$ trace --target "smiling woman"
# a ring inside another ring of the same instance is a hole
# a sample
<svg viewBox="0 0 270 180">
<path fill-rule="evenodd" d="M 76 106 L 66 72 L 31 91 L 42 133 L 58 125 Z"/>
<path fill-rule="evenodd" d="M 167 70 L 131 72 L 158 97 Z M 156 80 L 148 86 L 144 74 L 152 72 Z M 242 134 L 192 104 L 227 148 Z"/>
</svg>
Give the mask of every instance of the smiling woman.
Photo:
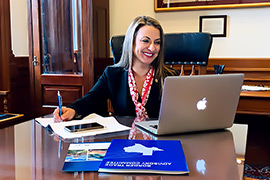
<svg viewBox="0 0 270 180">
<path fill-rule="evenodd" d="M 159 30 L 152 26 L 147 25 L 145 26 L 144 26 L 138 31 L 135 39 L 134 54 L 132 65 L 132 69 L 134 74 L 139 94 L 142 95 L 142 92 L 144 81 L 153 61 L 155 60 L 159 53 L 160 49 L 160 34 Z"/>
<path fill-rule="evenodd" d="M 139 119 L 148 118 L 157 118 L 159 114 L 163 82 L 165 77 L 171 75 L 177 75 L 175 71 L 164 66 L 163 51 L 164 34 L 161 26 L 157 20 L 147 16 L 137 16 L 131 23 L 126 33 L 123 45 L 122 54 L 120 60 L 117 64 L 107 67 L 101 77 L 92 89 L 82 98 L 73 103 L 66 108 L 62 108 L 63 114 L 60 118 L 58 109 L 54 111 L 55 121 L 70 120 L 77 117 L 81 118 L 91 113 L 96 113 L 102 115 L 108 115 L 107 102 L 108 98 L 111 102 L 115 115 L 122 116 L 135 116 Z"/>
</svg>

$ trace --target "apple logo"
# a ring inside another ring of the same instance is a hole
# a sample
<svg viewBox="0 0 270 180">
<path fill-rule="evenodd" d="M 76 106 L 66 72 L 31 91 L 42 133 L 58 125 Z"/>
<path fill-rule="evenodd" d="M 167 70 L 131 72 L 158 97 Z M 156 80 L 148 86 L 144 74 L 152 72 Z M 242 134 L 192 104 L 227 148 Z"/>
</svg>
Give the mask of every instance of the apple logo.
<svg viewBox="0 0 270 180">
<path fill-rule="evenodd" d="M 197 109 L 200 110 L 205 110 L 207 106 L 206 105 L 207 101 L 205 96 L 204 98 L 198 101 L 197 104 Z"/>
<path fill-rule="evenodd" d="M 202 159 L 201 160 L 197 160 L 196 167 L 197 171 L 202 173 L 204 176 L 206 169 L 206 165 L 205 167 L 206 162 Z"/>
</svg>

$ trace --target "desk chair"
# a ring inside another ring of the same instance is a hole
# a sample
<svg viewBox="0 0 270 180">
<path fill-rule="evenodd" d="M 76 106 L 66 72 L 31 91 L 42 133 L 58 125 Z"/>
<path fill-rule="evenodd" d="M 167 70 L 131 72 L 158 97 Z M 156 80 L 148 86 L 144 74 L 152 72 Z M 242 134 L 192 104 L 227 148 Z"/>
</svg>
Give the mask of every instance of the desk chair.
<svg viewBox="0 0 270 180">
<path fill-rule="evenodd" d="M 168 65 L 176 69 L 178 65 L 182 68 L 178 71 L 180 71 L 180 75 L 184 75 L 184 65 L 192 66 L 191 75 L 195 75 L 195 65 L 198 66 L 198 74 L 206 74 L 206 68 L 208 63 L 208 59 L 210 52 L 212 44 L 212 36 L 208 33 L 166 33 L 164 39 L 164 61 L 165 65 Z M 110 40 L 110 46 L 112 51 L 114 62 L 115 63 L 119 62 L 122 52 L 122 48 L 125 35 L 121 35 L 119 36 L 113 36 Z"/>
<path fill-rule="evenodd" d="M 122 54 L 122 49 L 125 36 L 124 35 L 121 35 L 117 36 L 113 36 L 110 40 L 110 45 L 113 57 L 114 62 L 115 64 L 119 62 Z"/>
<path fill-rule="evenodd" d="M 206 74 L 206 69 L 211 48 L 212 44 L 212 38 L 211 34 L 207 33 L 171 33 L 165 34 L 164 47 L 164 62 L 165 64 L 175 68 L 180 65 L 180 75 L 185 75 L 184 66 L 192 67 L 190 76 L 195 74 L 195 65 L 198 66 L 198 74 Z"/>
</svg>

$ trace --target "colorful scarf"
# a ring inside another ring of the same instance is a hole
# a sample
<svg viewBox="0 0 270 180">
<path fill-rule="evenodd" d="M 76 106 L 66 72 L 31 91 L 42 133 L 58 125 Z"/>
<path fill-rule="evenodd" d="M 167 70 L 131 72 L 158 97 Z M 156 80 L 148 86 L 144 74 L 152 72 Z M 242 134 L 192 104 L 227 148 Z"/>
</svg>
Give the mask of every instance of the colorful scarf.
<svg viewBox="0 0 270 180">
<path fill-rule="evenodd" d="M 134 120 L 131 127 L 133 128 L 130 130 L 129 139 L 135 139 L 137 135 L 138 131 L 135 126 L 135 124 L 134 122 L 145 121 L 146 118 L 148 118 L 148 115 L 146 110 L 145 107 L 146 104 L 149 96 L 152 84 L 154 75 L 154 69 L 155 68 L 151 67 L 148 72 L 145 80 L 143 85 L 141 101 L 143 102 L 138 102 L 138 99 L 139 95 L 133 72 L 131 69 L 129 70 L 128 79 L 129 87 L 131 96 L 135 106 L 136 112 L 136 116 L 137 116 Z M 148 134 L 143 133 L 143 139 L 151 139 Z"/>
<path fill-rule="evenodd" d="M 133 72 L 131 69 L 129 70 L 128 79 L 129 87 L 131 96 L 135 106 L 137 118 L 141 118 L 143 119 L 148 118 L 148 115 L 146 110 L 145 107 L 146 104 L 149 96 L 152 84 L 154 75 L 154 69 L 155 68 L 151 67 L 148 72 L 146 76 L 146 78 L 143 85 L 141 101 L 143 102 L 138 102 L 138 99 L 139 95 Z"/>
</svg>

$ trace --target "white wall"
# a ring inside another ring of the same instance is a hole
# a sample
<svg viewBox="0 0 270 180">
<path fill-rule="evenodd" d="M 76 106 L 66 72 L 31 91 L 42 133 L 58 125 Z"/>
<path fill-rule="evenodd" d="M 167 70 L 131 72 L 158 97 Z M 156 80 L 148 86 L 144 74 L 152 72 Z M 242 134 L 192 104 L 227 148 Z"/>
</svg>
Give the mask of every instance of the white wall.
<svg viewBox="0 0 270 180">
<path fill-rule="evenodd" d="M 29 56 L 28 45 L 28 35 L 27 6 L 27 1 L 25 0 L 10 0 L 10 6 L 11 12 L 10 10 L 11 22 L 11 37 L 13 54 L 16 56 Z"/>
<path fill-rule="evenodd" d="M 227 58 L 238 57 L 246 58 L 253 57 L 261 57 L 270 58 L 270 48 L 269 44 L 270 40 L 270 7 L 254 8 L 228 9 L 197 10 L 187 11 L 165 12 L 154 12 L 154 0 L 110 0 L 110 35 L 119 35 L 124 34 L 129 24 L 133 19 L 135 17 L 139 15 L 148 15 L 154 17 L 160 22 L 164 29 L 165 33 L 174 32 L 198 32 L 199 28 L 199 16 L 212 15 L 228 15 L 228 35 L 224 38 L 214 38 L 213 44 L 210 57 L 229 57 Z"/>
<path fill-rule="evenodd" d="M 269 44 L 270 40 L 270 7 L 254 8 L 228 9 L 197 10 L 189 11 L 163 12 L 154 13 L 154 0 L 110 0 L 110 36 L 124 34 L 128 26 L 134 17 L 141 15 L 148 15 L 153 17 L 160 21 L 164 29 L 165 33 L 174 32 L 196 32 L 199 28 L 199 16 L 208 15 L 228 15 L 228 36 L 225 38 L 214 38 L 213 44 L 210 57 L 261 57 L 270 58 L 270 52 Z M 15 56 L 28 56 L 28 49 L 27 4 L 27 0 L 10 0 L 11 6 L 11 18 L 12 40 L 12 48 Z"/>
</svg>

